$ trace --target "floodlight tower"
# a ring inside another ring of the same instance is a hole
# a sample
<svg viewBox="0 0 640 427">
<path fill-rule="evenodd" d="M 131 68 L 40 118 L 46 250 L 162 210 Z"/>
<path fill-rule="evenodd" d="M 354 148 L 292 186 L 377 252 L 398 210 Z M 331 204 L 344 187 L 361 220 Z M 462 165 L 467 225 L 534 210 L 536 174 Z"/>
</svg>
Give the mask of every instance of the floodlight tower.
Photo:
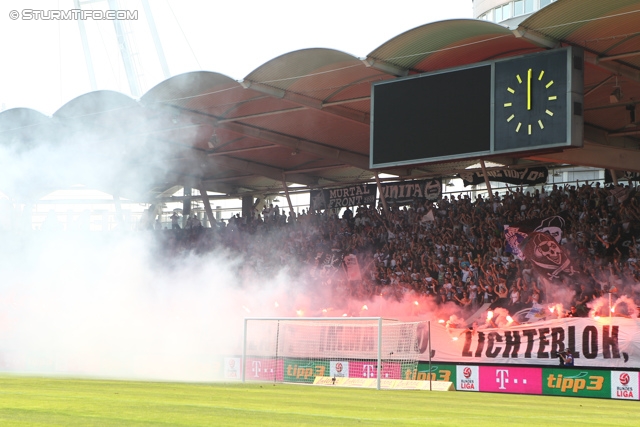
<svg viewBox="0 0 640 427">
<path fill-rule="evenodd" d="M 131 95 L 136 98 L 140 97 L 142 92 L 140 80 L 140 73 L 136 66 L 134 59 L 137 55 L 134 46 L 132 32 L 127 21 L 115 19 L 113 21 L 115 33 L 123 65 L 126 75 Z M 170 72 L 158 34 L 148 0 L 141 0 L 145 16 L 155 48 L 157 57 L 163 72 L 165 78 L 170 78 Z M 90 47 L 84 23 L 79 15 L 78 22 L 79 28 L 91 89 L 98 90 L 93 64 Z M 75 9 L 82 9 L 83 5 L 99 3 L 106 1 L 109 9 L 113 11 L 118 10 L 118 0 L 74 0 L 74 5 Z"/>
</svg>

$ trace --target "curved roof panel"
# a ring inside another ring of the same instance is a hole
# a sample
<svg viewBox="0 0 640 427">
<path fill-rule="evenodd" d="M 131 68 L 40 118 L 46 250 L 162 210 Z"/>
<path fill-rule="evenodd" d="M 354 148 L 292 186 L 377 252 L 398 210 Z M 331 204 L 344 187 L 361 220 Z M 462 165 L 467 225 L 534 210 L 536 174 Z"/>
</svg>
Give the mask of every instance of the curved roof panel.
<svg viewBox="0 0 640 427">
<path fill-rule="evenodd" d="M 230 105 L 250 98 L 255 95 L 246 93 L 241 85 L 235 80 L 223 74 L 206 71 L 198 71 L 181 74 L 170 78 L 158 84 L 142 96 L 141 103 L 151 107 L 158 103 L 193 110 L 203 110 L 215 115 L 223 115 Z"/>
<path fill-rule="evenodd" d="M 515 38 L 511 31 L 500 25 L 485 21 L 465 19 L 458 19 L 430 23 L 410 30 L 388 41 L 370 53 L 368 58 L 385 62 L 401 68 L 410 70 L 414 72 L 423 72 L 463 65 L 504 56 L 535 50 L 539 49 L 525 40 Z"/>
<path fill-rule="evenodd" d="M 29 108 L 13 108 L 0 112 L 0 131 L 41 123 L 50 120 L 49 117 L 39 111 Z"/>
<path fill-rule="evenodd" d="M 535 32 L 551 39 L 561 41 L 580 46 L 601 56 L 610 56 L 637 52 L 640 48 L 640 2 L 636 0 L 562 0 L 554 3 L 537 12 L 521 23 L 520 27 Z M 626 57 L 621 61 L 640 69 L 640 55 Z"/>
<path fill-rule="evenodd" d="M 263 64 L 246 76 L 245 80 L 266 84 L 286 91 L 292 85 L 296 83 L 299 79 L 333 74 L 349 67 L 357 67 L 361 62 L 354 56 L 337 50 L 318 48 L 310 48 L 286 53 Z"/>
<path fill-rule="evenodd" d="M 79 117 L 105 113 L 110 113 L 133 108 L 139 107 L 139 104 L 132 98 L 122 93 L 108 90 L 100 90 L 81 95 L 66 103 L 52 115 L 56 118 L 75 118 Z"/>
<path fill-rule="evenodd" d="M 348 104 L 348 108 L 358 111 L 368 113 L 368 107 L 371 82 L 391 78 L 389 75 L 367 66 L 363 61 L 349 54 L 336 50 L 320 48 L 312 48 L 287 53 L 264 64 L 245 77 L 245 85 L 260 90 L 256 85 L 265 86 L 276 89 L 275 95 L 279 91 L 283 91 L 282 96 L 293 100 L 292 96 L 286 97 L 283 93 L 302 95 L 294 100 L 307 104 L 311 103 L 318 108 L 324 108 L 331 105 Z M 366 107 L 353 100 L 357 98 L 361 98 L 366 101 Z"/>
<path fill-rule="evenodd" d="M 28 149 L 42 142 L 43 136 L 51 137 L 52 133 L 50 130 L 56 125 L 51 118 L 36 110 L 28 108 L 13 108 L 0 113 L 0 144 L 8 144 L 13 145 L 18 144 L 23 149 Z"/>
</svg>

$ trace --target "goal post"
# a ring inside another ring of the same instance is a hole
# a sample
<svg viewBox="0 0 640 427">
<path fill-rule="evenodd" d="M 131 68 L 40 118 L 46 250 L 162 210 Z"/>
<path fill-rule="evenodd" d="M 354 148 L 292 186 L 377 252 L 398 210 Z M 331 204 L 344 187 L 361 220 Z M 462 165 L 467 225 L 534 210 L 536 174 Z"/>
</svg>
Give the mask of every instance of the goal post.
<svg viewBox="0 0 640 427">
<path fill-rule="evenodd" d="M 249 380 L 279 382 L 312 383 L 317 376 L 375 379 L 378 390 L 382 379 L 403 379 L 407 372 L 413 372 L 417 367 L 420 350 L 418 346 L 418 325 L 422 322 L 404 322 L 378 317 L 339 317 L 297 318 L 245 318 L 244 323 L 242 361 L 242 382 Z"/>
</svg>

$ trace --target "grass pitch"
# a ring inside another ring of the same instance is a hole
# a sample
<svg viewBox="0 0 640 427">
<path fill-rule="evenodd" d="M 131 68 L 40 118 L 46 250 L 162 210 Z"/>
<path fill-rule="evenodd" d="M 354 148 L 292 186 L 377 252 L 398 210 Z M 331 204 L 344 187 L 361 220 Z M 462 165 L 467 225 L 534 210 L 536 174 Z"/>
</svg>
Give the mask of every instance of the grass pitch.
<svg viewBox="0 0 640 427">
<path fill-rule="evenodd" d="M 7 376 L 0 376 L 0 425 L 5 426 L 354 426 L 491 426 L 557 426 L 562 425 L 637 426 L 640 421 L 640 402 L 577 398 L 460 392 L 395 391 L 255 383 L 248 384 L 234 383 L 198 384 L 96 380 Z"/>
</svg>

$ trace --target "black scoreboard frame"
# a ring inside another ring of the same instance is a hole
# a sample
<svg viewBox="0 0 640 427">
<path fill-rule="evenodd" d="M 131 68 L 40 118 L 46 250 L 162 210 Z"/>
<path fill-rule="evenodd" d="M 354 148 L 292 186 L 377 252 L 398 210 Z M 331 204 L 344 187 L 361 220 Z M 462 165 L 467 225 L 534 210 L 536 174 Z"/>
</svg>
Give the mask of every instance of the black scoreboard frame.
<svg viewBox="0 0 640 427">
<path fill-rule="evenodd" d="M 498 155 L 551 151 L 583 146 L 583 126 L 584 54 L 582 48 L 566 47 L 536 53 L 474 64 L 375 83 L 371 90 L 370 169 L 492 157 Z"/>
</svg>

